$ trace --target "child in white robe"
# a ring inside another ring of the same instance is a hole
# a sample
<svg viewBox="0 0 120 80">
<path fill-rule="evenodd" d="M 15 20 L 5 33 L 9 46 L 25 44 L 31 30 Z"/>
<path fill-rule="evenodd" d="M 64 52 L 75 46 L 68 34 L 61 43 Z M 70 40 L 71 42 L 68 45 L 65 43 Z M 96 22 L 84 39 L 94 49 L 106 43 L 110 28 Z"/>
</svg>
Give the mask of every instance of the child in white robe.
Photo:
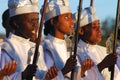
<svg viewBox="0 0 120 80">
<path fill-rule="evenodd" d="M 82 77 L 79 76 L 78 80 L 110 80 L 110 72 L 108 71 L 108 67 L 116 63 L 117 56 L 113 54 L 107 55 L 106 48 L 99 45 L 97 45 L 101 40 L 102 39 L 102 35 L 101 31 L 99 18 L 96 16 L 96 12 L 95 7 L 88 7 L 86 8 L 82 11 L 79 24 L 80 24 L 78 31 L 79 36 L 78 49 L 78 59 L 80 64 L 82 64 L 82 63 L 86 58 L 90 58 L 94 63 L 94 66 L 93 66 L 89 69 L 85 71 L 84 75 L 86 76 Z M 115 71 L 116 71 L 115 75 L 114 80 L 120 80 L 120 76 L 119 78 L 115 77 L 120 75 L 118 68 L 116 66 Z M 77 21 L 77 14 L 76 12 L 74 16 L 75 18 Z"/>
</svg>

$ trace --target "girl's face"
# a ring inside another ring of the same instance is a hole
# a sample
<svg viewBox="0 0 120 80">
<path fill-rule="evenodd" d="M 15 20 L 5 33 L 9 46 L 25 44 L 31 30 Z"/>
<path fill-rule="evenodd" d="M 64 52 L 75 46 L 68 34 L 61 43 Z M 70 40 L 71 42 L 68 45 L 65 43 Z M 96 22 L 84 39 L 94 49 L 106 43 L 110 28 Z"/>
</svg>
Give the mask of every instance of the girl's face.
<svg viewBox="0 0 120 80">
<path fill-rule="evenodd" d="M 100 42 L 102 38 L 102 34 L 100 26 L 100 24 L 99 20 L 92 22 L 90 27 L 89 25 L 89 27 L 91 31 L 90 30 L 91 33 L 89 34 L 91 34 L 88 40 L 89 43 L 94 44 L 99 43 Z"/>
<path fill-rule="evenodd" d="M 83 32 L 84 32 L 82 36 L 83 36 L 84 39 L 83 40 L 91 44 L 96 44 L 100 42 L 102 38 L 102 34 L 100 26 L 100 23 L 98 19 L 97 21 L 95 21 L 91 23 L 84 27 L 83 28 Z"/>
<path fill-rule="evenodd" d="M 28 13 L 30 14 L 26 14 L 22 16 L 21 16 L 17 23 L 19 26 L 17 30 L 20 35 L 25 38 L 29 38 L 30 40 L 34 42 L 36 38 L 38 26 L 39 24 L 39 18 L 38 13 Z"/>
<path fill-rule="evenodd" d="M 64 38 L 64 35 L 67 34 L 73 34 L 74 30 L 74 22 L 72 18 L 72 13 L 65 13 L 67 14 L 63 14 L 58 16 L 58 20 L 56 21 L 54 21 L 55 35 L 56 37 L 60 38 Z"/>
<path fill-rule="evenodd" d="M 89 39 L 88 38 L 89 42 L 94 43 L 95 43 L 95 44 L 100 42 L 102 38 L 101 27 L 100 29 L 100 24 L 99 20 L 92 22 L 91 31 L 91 35 Z"/>
</svg>

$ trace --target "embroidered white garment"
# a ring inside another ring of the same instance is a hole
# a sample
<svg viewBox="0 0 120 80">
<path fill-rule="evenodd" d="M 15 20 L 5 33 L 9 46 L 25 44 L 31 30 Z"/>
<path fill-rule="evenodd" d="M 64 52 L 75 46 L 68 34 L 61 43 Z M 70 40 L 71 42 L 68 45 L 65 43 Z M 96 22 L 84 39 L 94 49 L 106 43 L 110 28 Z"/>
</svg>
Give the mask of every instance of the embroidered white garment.
<svg viewBox="0 0 120 80">
<path fill-rule="evenodd" d="M 79 44 L 79 48 L 84 49 L 86 49 L 87 53 L 96 65 L 100 63 L 105 57 L 107 55 L 106 51 L 107 52 L 105 47 L 104 47 L 97 45 L 91 45 L 86 43 L 81 40 L 80 39 L 78 46 Z M 102 80 L 110 80 L 110 71 L 109 73 L 108 69 L 105 69 L 103 70 L 101 76 L 102 74 L 103 78 Z M 120 71 L 119 71 L 117 66 L 115 64 L 115 71 L 114 76 L 114 80 L 120 80 L 120 77 L 117 76 L 120 76 Z M 96 78 L 96 79 L 94 78 L 97 76 L 94 76 L 96 73 L 92 72 L 92 70 L 90 71 L 91 70 L 87 71 L 88 76 L 89 74 L 91 74 L 89 75 L 94 74 L 93 76 L 92 78 L 90 75 L 88 79 L 87 78 L 85 79 L 86 78 L 82 79 L 84 80 L 100 80 Z M 78 54 L 80 54 L 79 52 Z M 84 50 L 83 51 L 84 53 Z"/>
<path fill-rule="evenodd" d="M 47 67 L 49 68 L 54 65 L 58 67 L 60 69 L 62 69 L 64 66 L 66 62 L 69 57 L 68 55 L 67 57 L 67 47 L 65 41 L 66 40 L 62 40 L 54 37 L 50 35 L 49 34 L 45 40 L 44 39 L 43 46 L 47 48 L 45 49 L 44 47 L 45 51 L 44 54 L 45 52 L 45 59 Z M 58 74 L 59 79 L 58 77 L 57 80 L 63 80 L 63 79 L 59 77 L 59 76 Z"/>
<path fill-rule="evenodd" d="M 13 60 L 13 59 L 18 61 L 18 64 L 16 72 L 9 76 L 5 76 L 8 78 L 5 80 L 22 80 L 21 77 L 21 72 L 24 71 L 28 64 L 28 52 L 31 47 L 35 46 L 36 45 L 28 40 L 30 39 L 25 39 L 20 37 L 13 34 L 11 34 L 8 39 L 5 40 L 9 43 L 6 44 L 9 44 L 11 48 L 11 49 L 10 51 L 8 47 L 5 47 L 5 45 L 2 45 L 2 48 L 6 50 L 4 51 L 2 51 L 1 56 L 0 65 L 0 69 L 2 69 L 4 67 L 5 63 L 9 62 L 9 61 Z M 38 60 L 38 68 L 39 68 L 36 73 L 36 78 L 43 80 L 41 79 L 43 79 L 45 74 L 47 70 L 46 65 L 45 67 L 44 59 L 41 57 L 44 57 L 42 50 L 42 48 L 41 46 L 39 50 L 40 52 L 40 56 Z M 33 59 L 33 55 L 32 55 L 30 63 L 32 63 Z M 11 52 L 8 52 L 9 51 Z"/>
<path fill-rule="evenodd" d="M 93 66 L 90 70 L 86 70 L 88 71 L 85 73 L 86 76 L 80 80 L 104 80 L 102 76 L 99 72 L 96 65 L 105 57 L 105 54 L 101 51 L 99 51 L 101 50 L 96 48 L 98 48 L 97 45 L 92 46 L 92 45 L 87 44 L 81 40 L 80 40 L 78 44 L 78 56 L 80 64 L 81 62 L 82 57 L 80 56 L 83 56 L 79 54 L 82 54 L 87 56 L 85 57 L 91 58 L 95 64 L 94 68 Z M 105 80 L 110 80 L 108 78 Z M 102 56 L 98 55 L 101 54 L 102 54 Z M 109 76 L 109 73 L 108 74 Z M 107 75 L 106 76 L 107 78 Z"/>
</svg>

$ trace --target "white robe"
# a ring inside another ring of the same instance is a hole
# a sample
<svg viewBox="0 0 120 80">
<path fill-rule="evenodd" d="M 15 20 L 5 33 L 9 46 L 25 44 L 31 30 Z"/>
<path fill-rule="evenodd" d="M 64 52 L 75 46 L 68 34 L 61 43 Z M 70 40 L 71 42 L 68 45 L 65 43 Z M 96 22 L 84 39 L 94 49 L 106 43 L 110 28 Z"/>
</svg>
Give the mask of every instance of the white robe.
<svg viewBox="0 0 120 80">
<path fill-rule="evenodd" d="M 35 44 L 31 42 L 27 39 L 25 39 L 21 37 L 17 36 L 13 34 L 10 34 L 9 38 L 4 41 L 10 42 L 8 43 L 12 46 L 8 46 L 11 47 L 10 51 L 8 47 L 7 50 L 7 51 L 2 50 L 0 56 L 1 56 L 0 61 L 0 69 L 3 69 L 4 65 L 8 62 L 13 60 L 13 59 L 18 61 L 18 65 L 16 70 L 15 73 L 11 74 L 12 75 L 6 76 L 3 78 L 6 80 L 22 80 L 21 77 L 21 72 L 24 71 L 28 64 L 29 63 L 33 64 L 32 63 L 33 59 L 33 54 L 31 54 L 31 57 L 29 57 L 30 58 L 28 62 L 28 55 L 29 56 L 30 53 L 28 52 L 30 49 L 30 48 L 35 46 Z M 44 57 L 41 45 L 39 49 L 40 53 L 40 57 L 38 57 L 38 68 L 36 72 L 36 77 L 38 80 L 42 79 L 40 80 L 43 80 L 44 76 L 45 75 L 47 70 L 46 66 L 44 62 Z M 3 41 L 2 46 L 0 46 L 4 49 L 6 49 L 6 47 L 7 46 L 3 45 L 4 43 Z"/>
<path fill-rule="evenodd" d="M 60 69 L 60 70 L 64 67 L 67 60 L 70 56 L 70 54 L 71 53 L 67 52 L 67 48 L 65 40 L 62 40 L 54 37 L 50 35 L 48 35 L 45 40 L 44 40 L 42 44 L 43 44 L 44 51 L 45 57 L 45 61 L 48 68 L 49 68 L 54 65 Z M 70 73 L 69 73 L 65 75 L 61 74 L 63 75 L 59 75 L 54 79 L 57 80 L 70 80 Z M 76 80 L 75 77 L 74 80 Z M 76 77 L 76 72 L 75 75 Z"/>
<path fill-rule="evenodd" d="M 91 45 L 86 43 L 81 40 L 80 40 L 78 44 L 78 55 L 81 53 L 87 54 L 93 61 L 95 65 L 99 64 L 105 57 L 107 55 L 106 52 L 106 48 L 98 45 Z M 85 75 L 87 75 L 85 77 L 80 80 L 99 80 L 99 76 L 100 77 L 102 77 L 100 80 L 110 80 L 110 72 L 108 70 L 108 68 L 107 68 L 103 70 L 101 76 L 100 73 L 97 71 L 96 73 L 97 65 L 96 67 L 92 67 L 90 70 L 86 71 Z M 120 80 L 120 76 L 118 79 L 118 77 L 120 74 L 118 69 L 115 65 L 115 75 L 114 80 Z M 81 62 L 81 58 L 79 56 L 79 62 Z M 83 59 L 85 58 L 84 54 L 83 57 L 82 55 Z"/>
</svg>

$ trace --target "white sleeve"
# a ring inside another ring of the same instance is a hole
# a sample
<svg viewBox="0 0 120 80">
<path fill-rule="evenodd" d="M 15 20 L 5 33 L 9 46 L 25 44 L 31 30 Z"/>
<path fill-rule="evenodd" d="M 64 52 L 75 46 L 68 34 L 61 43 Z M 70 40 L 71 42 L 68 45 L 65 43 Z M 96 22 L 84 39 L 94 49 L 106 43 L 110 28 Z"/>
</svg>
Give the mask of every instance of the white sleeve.
<svg viewBox="0 0 120 80">
<path fill-rule="evenodd" d="M 101 73 L 103 76 L 104 80 L 110 80 L 110 70 L 109 72 L 108 68 L 105 68 Z"/>
<path fill-rule="evenodd" d="M 98 67 L 94 66 L 90 69 L 85 72 L 85 76 L 83 77 L 81 77 L 81 67 L 79 65 L 78 69 L 74 72 L 74 80 L 104 80 L 102 75 L 100 74 L 102 73 L 99 73 L 97 68 Z"/>
<path fill-rule="evenodd" d="M 8 54 L 4 51 L 1 51 L 0 58 L 1 56 L 0 61 L 0 70 L 4 68 L 4 65 L 8 62 L 13 60 L 7 55 Z M 21 72 L 14 72 L 14 73 L 8 76 L 4 76 L 4 79 L 2 80 L 22 80 L 21 77 Z"/>
<path fill-rule="evenodd" d="M 54 64 L 54 61 L 51 55 L 49 54 L 52 54 L 48 51 L 46 51 L 44 52 L 45 56 L 44 55 L 45 59 L 45 62 L 48 69 L 50 69 L 50 66 L 51 68 Z"/>
<path fill-rule="evenodd" d="M 120 56 L 118 56 L 117 60 L 117 64 L 116 62 L 118 68 L 119 68 L 120 71 Z"/>
<path fill-rule="evenodd" d="M 50 66 L 51 68 L 54 64 L 55 66 L 54 61 L 51 55 L 49 54 L 52 54 L 48 51 L 43 52 L 45 53 L 45 57 L 44 55 L 45 58 L 45 62 L 48 69 L 50 69 Z M 59 69 L 58 76 L 51 80 L 64 80 L 64 77 L 61 70 L 60 71 Z"/>
<path fill-rule="evenodd" d="M 44 80 L 46 73 L 48 70 L 45 63 L 44 55 L 42 46 L 40 44 L 39 49 L 39 55 L 37 63 L 38 68 L 37 69 L 35 78 L 40 80 Z M 32 59 L 33 59 L 33 58 L 32 57 Z M 33 80 L 34 80 L 34 79 L 33 78 Z"/>
<path fill-rule="evenodd" d="M 116 51 L 118 54 L 117 60 L 116 64 L 120 71 L 120 45 L 119 45 L 116 50 Z"/>
<path fill-rule="evenodd" d="M 79 68 L 75 69 L 74 74 L 74 80 L 82 80 L 81 76 L 80 72 L 81 74 L 81 67 L 77 67 Z"/>
</svg>

